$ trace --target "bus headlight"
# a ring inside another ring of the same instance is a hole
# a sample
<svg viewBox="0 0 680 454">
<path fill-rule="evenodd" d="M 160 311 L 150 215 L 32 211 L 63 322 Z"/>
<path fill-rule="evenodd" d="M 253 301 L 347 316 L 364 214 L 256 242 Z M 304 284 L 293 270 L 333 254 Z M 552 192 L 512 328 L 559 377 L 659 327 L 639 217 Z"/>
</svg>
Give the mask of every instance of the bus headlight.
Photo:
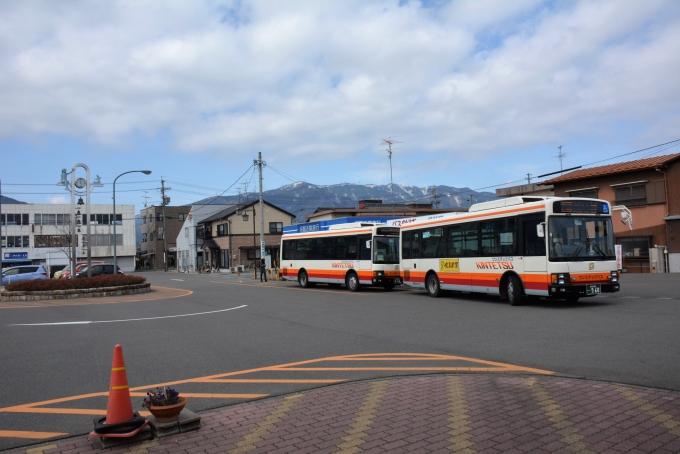
<svg viewBox="0 0 680 454">
<path fill-rule="evenodd" d="M 570 278 L 569 273 L 554 273 L 552 274 L 551 275 L 551 280 L 553 284 L 563 285 L 571 283 L 570 282 Z"/>
<path fill-rule="evenodd" d="M 384 274 L 383 271 L 374 271 L 373 274 L 374 277 L 383 277 Z"/>
<path fill-rule="evenodd" d="M 610 281 L 613 283 L 618 282 L 618 277 L 619 279 L 618 272 L 619 271 L 612 271 L 610 277 Z"/>
</svg>

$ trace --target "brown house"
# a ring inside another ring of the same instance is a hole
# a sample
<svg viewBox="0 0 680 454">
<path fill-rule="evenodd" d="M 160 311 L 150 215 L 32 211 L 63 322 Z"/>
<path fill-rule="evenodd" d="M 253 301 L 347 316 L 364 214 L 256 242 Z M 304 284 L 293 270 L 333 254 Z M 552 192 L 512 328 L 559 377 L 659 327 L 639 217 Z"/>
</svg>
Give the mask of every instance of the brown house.
<svg viewBox="0 0 680 454">
<path fill-rule="evenodd" d="M 254 266 L 261 259 L 260 236 L 260 204 L 258 199 L 238 206 L 232 206 L 198 223 L 196 234 L 198 238 L 204 238 L 203 251 L 204 263 L 212 268 L 228 268 L 244 265 Z M 272 265 L 278 260 L 283 226 L 291 226 L 294 215 L 269 203 L 264 200 L 264 227 L 265 249 L 266 254 L 272 257 Z"/>
<path fill-rule="evenodd" d="M 176 239 L 192 206 L 151 206 L 140 211 L 141 223 L 140 230 L 142 241 L 140 251 L 140 262 L 142 267 L 153 269 L 166 269 L 165 257 L 167 261 L 167 269 L 174 269 L 176 265 Z M 165 213 L 165 220 L 162 214 Z"/>
<path fill-rule="evenodd" d="M 613 205 L 624 205 L 633 213 L 633 231 L 629 230 L 628 226 L 618 221 L 618 214 L 615 213 L 614 231 L 617 244 L 621 244 L 624 258 L 623 268 L 630 272 L 655 272 L 659 269 L 680 272 L 680 153 L 578 170 L 541 182 L 554 186 L 555 196 L 587 197 L 607 200 Z"/>
</svg>

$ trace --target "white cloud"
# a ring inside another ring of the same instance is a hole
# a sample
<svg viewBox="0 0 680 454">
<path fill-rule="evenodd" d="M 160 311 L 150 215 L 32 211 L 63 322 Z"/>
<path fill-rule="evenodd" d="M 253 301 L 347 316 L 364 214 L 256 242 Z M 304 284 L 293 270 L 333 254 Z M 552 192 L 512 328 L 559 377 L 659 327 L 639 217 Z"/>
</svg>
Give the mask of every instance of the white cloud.
<svg viewBox="0 0 680 454">
<path fill-rule="evenodd" d="M 60 195 L 58 196 L 47 196 L 47 201 L 51 204 L 65 204 L 70 203 L 70 197 L 68 197 L 64 195 Z"/>
<path fill-rule="evenodd" d="M 449 2 L 438 8 L 424 8 L 415 0 L 400 6 L 398 1 L 326 1 L 280 2 L 0 2 L 0 97 L 0 138 L 15 139 L 49 132 L 97 142 L 116 143 L 140 132 L 152 135 L 165 130 L 175 139 L 175 149 L 185 152 L 219 151 L 227 154 L 248 151 L 276 151 L 276 159 L 332 160 L 342 156 L 357 156 L 368 147 L 379 150 L 379 137 L 400 134 L 409 145 L 404 153 L 416 158 L 417 153 L 452 154 L 464 159 L 510 149 L 556 143 L 567 135 L 609 133 L 621 124 L 634 123 L 641 137 L 671 133 L 660 124 L 674 125 L 680 103 L 680 39 L 680 3 L 672 1 L 623 2 L 610 0 L 541 4 L 533 0 L 506 2 Z"/>
</svg>

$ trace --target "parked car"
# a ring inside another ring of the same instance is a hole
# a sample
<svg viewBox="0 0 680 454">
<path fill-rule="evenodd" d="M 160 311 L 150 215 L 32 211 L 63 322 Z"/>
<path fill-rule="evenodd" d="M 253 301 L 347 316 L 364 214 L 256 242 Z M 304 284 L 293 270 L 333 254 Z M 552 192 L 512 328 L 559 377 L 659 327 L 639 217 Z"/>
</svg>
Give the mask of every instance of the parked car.
<svg viewBox="0 0 680 454">
<path fill-rule="evenodd" d="M 114 265 L 110 264 L 99 264 L 97 265 L 93 265 L 91 275 L 92 277 L 106 274 L 114 274 Z M 77 278 L 88 277 L 88 269 L 86 265 L 76 275 Z M 124 274 L 120 268 L 116 266 L 118 274 Z"/>
<path fill-rule="evenodd" d="M 2 286 L 9 285 L 7 284 L 37 279 L 47 279 L 48 274 L 45 268 L 40 265 L 24 265 L 4 269 L 2 272 Z"/>
<path fill-rule="evenodd" d="M 50 277 L 51 278 L 55 278 L 55 277 L 58 272 L 61 276 L 61 272 L 69 265 L 53 265 L 49 267 Z"/>
<path fill-rule="evenodd" d="M 76 275 L 77 277 L 82 270 L 82 269 L 87 267 L 87 262 L 78 262 L 76 265 Z M 70 278 L 70 265 L 66 267 L 61 274 L 59 278 L 62 279 L 66 279 Z M 102 261 L 91 261 L 92 266 L 93 265 L 103 264 L 106 262 Z M 56 277 L 56 272 L 55 275 Z"/>
</svg>

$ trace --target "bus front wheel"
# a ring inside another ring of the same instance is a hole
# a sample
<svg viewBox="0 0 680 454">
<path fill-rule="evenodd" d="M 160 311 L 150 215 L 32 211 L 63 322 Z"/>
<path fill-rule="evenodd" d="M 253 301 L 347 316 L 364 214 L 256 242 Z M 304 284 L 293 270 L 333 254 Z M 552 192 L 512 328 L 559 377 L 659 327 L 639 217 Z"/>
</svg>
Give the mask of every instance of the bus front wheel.
<svg viewBox="0 0 680 454">
<path fill-rule="evenodd" d="M 436 274 L 432 274 L 428 276 L 426 283 L 426 288 L 428 295 L 435 298 L 439 296 L 441 291 L 440 286 L 439 280 Z"/>
<path fill-rule="evenodd" d="M 347 276 L 346 281 L 346 285 L 349 290 L 353 292 L 356 292 L 360 290 L 360 283 L 357 274 L 352 272 Z"/>
<path fill-rule="evenodd" d="M 522 288 L 519 279 L 515 276 L 508 276 L 506 291 L 508 302 L 513 306 L 517 306 L 522 304 L 524 297 Z"/>
</svg>

